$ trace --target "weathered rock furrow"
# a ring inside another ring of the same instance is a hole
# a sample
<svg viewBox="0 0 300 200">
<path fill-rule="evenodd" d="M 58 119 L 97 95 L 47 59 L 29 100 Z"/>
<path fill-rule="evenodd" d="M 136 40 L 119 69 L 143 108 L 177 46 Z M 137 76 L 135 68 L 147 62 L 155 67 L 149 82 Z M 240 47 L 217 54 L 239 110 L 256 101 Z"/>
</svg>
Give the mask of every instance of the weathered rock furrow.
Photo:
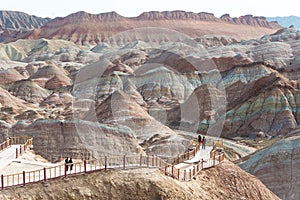
<svg viewBox="0 0 300 200">
<path fill-rule="evenodd" d="M 299 199 L 300 195 L 298 188 L 300 187 L 299 177 L 299 173 L 300 159 L 299 154 L 300 150 L 299 145 L 299 136 L 295 136 L 276 143 L 272 146 L 263 150 L 259 151 L 253 155 L 246 161 L 240 164 L 241 168 L 254 175 L 260 179 L 265 185 L 282 199 L 284 200 L 293 199 Z"/>
</svg>

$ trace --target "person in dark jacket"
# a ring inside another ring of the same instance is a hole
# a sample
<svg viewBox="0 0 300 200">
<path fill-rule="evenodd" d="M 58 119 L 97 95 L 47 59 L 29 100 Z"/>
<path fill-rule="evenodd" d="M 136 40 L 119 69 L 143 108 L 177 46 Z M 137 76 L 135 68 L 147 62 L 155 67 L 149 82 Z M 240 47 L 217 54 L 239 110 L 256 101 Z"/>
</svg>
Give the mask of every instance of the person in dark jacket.
<svg viewBox="0 0 300 200">
<path fill-rule="evenodd" d="M 202 138 L 200 134 L 199 133 L 198 138 L 198 142 L 200 145 Z"/>
<path fill-rule="evenodd" d="M 69 163 L 68 156 L 65 160 L 65 167 L 66 165 L 65 170 L 68 171 L 68 161 Z"/>
<path fill-rule="evenodd" d="M 73 162 L 71 157 L 68 162 L 70 169 L 71 172 L 73 168 Z"/>
</svg>

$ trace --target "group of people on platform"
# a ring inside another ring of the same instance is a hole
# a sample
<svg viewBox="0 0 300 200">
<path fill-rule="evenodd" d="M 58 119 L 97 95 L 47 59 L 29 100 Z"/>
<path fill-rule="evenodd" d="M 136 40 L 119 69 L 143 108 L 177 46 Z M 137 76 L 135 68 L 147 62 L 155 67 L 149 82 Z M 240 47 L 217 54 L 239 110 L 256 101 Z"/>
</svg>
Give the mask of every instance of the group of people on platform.
<svg viewBox="0 0 300 200">
<path fill-rule="evenodd" d="M 66 167 L 66 171 L 70 170 L 71 172 L 73 168 L 73 162 L 71 157 L 69 160 L 68 156 L 65 160 Z"/>
<path fill-rule="evenodd" d="M 206 139 L 204 135 L 202 138 L 200 133 L 198 136 L 198 142 L 201 146 L 202 144 L 202 149 L 205 149 L 206 143 Z"/>
</svg>

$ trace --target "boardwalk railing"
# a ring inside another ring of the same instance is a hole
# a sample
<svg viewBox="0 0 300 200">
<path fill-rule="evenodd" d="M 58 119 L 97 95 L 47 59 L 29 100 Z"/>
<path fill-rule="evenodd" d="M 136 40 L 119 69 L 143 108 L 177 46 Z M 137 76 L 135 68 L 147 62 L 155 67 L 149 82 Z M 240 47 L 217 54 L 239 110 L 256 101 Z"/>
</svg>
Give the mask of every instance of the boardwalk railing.
<svg viewBox="0 0 300 200">
<path fill-rule="evenodd" d="M 220 163 L 224 160 L 224 153 L 216 150 L 216 148 L 212 152 L 209 159 L 203 160 L 199 162 L 194 164 L 190 164 L 189 168 L 181 169 L 177 168 L 172 164 L 168 163 L 159 157 L 155 156 L 137 155 L 108 156 L 101 157 L 96 160 L 87 160 L 66 164 L 58 164 L 52 167 L 46 167 L 39 170 L 17 173 L 15 174 L 1 175 L 1 189 L 14 186 L 24 186 L 27 184 L 37 182 L 45 182 L 49 180 L 62 177 L 66 177 L 72 175 L 89 173 L 97 171 L 106 171 L 112 169 L 127 169 L 151 167 L 159 168 L 164 174 L 180 181 L 189 181 L 199 173 L 202 169 L 212 167 Z M 29 140 L 27 146 L 32 144 L 32 140 Z M 22 148 L 22 149 L 26 147 L 26 142 Z"/>
<path fill-rule="evenodd" d="M 204 160 L 192 165 L 192 166 L 187 169 L 176 169 L 173 165 L 171 171 L 172 172 L 171 174 L 169 169 L 168 173 L 169 175 L 181 181 L 189 181 L 193 179 L 202 169 L 213 167 L 216 165 L 217 165 L 223 161 L 225 157 L 224 158 L 224 153 L 219 154 L 221 155 L 217 155 L 212 158 L 211 158 Z"/>
<path fill-rule="evenodd" d="M 16 148 L 16 158 L 17 158 L 23 154 L 26 151 L 28 147 L 32 147 L 32 141 L 33 141 L 32 137 L 22 136 L 19 136 L 15 137 L 10 137 L 5 140 L 7 141 L 5 141 L 0 144 L 0 152 L 13 145 L 20 145 L 20 147 L 18 148 Z"/>
<path fill-rule="evenodd" d="M 202 169 L 207 168 L 214 166 L 218 164 L 224 160 L 224 154 L 222 153 L 206 160 L 204 160 L 196 164 L 192 165 L 192 168 L 186 169 L 178 169 L 172 165 L 166 162 L 160 158 L 156 156 L 133 155 L 129 156 L 121 156 L 103 157 L 97 160 L 86 160 L 79 162 L 74 162 L 71 169 L 71 164 L 59 164 L 55 166 L 27 172 L 24 171 L 20 173 L 5 175 L 1 175 L 1 187 L 2 189 L 13 186 L 23 186 L 29 183 L 40 182 L 45 182 L 48 180 L 71 175 L 88 173 L 98 171 L 106 171 L 112 169 L 129 169 L 151 167 L 155 167 L 160 169 L 164 174 L 174 178 L 181 181 L 189 181 L 199 173 Z"/>
<path fill-rule="evenodd" d="M 196 143 L 196 146 L 191 150 L 182 154 L 178 155 L 178 157 L 177 158 L 172 160 L 171 163 L 175 165 L 187 160 L 191 159 L 192 158 L 198 153 L 201 148 L 203 144 L 201 143 Z M 221 140 L 213 140 L 207 139 L 206 146 L 213 146 L 213 150 L 218 147 L 219 148 L 223 148 L 223 141 Z"/>
<path fill-rule="evenodd" d="M 10 139 L 8 138 L 7 137 L 6 141 L 2 142 L 0 145 L 0 151 L 2 151 L 7 148 L 11 146 L 10 143 Z"/>
</svg>

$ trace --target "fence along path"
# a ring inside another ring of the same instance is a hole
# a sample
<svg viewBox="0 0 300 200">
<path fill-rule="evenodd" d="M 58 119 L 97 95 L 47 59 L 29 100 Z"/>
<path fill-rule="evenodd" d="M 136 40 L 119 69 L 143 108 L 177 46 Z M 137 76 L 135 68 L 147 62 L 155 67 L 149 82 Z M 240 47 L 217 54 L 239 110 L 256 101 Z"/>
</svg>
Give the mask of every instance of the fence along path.
<svg viewBox="0 0 300 200">
<path fill-rule="evenodd" d="M 188 152 L 178 156 L 172 163 L 168 163 L 159 157 L 155 156 L 139 155 L 106 156 L 100 158 L 96 160 L 87 160 L 76 162 L 72 164 L 58 164 L 52 167 L 45 167 L 39 170 L 25 171 L 13 174 L 1 175 L 1 189 L 13 186 L 24 186 L 29 183 L 40 182 L 45 182 L 49 180 L 72 175 L 82 174 L 99 171 L 106 171 L 112 169 L 127 169 L 151 167 L 159 168 L 164 174 L 180 181 L 188 181 L 198 174 L 202 169 L 212 167 L 220 163 L 224 160 L 224 153 L 220 150 L 223 144 L 219 140 L 211 146 L 211 150 L 207 159 L 195 159 L 196 155 L 199 155 L 201 145 L 197 144 L 195 148 Z M 16 150 L 16 157 L 24 152 L 28 147 L 32 145 L 32 138 L 25 137 L 21 139 L 11 138 L 9 143 L 3 144 L 7 146 L 1 149 L 0 151 L 6 151 L 11 145 L 21 141 L 25 143 L 19 147 L 21 148 Z M 186 167 L 180 167 L 180 163 L 183 163 L 188 160 L 193 161 L 194 158 L 194 162 L 188 162 Z"/>
</svg>

